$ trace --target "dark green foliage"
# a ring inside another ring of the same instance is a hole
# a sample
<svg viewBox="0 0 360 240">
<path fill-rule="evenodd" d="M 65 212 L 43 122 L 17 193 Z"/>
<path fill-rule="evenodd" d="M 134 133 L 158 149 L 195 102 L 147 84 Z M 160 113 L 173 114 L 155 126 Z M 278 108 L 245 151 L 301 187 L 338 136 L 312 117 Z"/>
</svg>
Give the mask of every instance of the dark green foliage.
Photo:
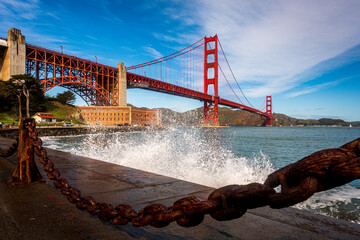
<svg viewBox="0 0 360 240">
<path fill-rule="evenodd" d="M 63 104 L 74 104 L 76 97 L 74 93 L 68 90 L 69 91 L 66 91 L 62 93 L 57 94 L 56 99 L 58 101 Z"/>
<path fill-rule="evenodd" d="M 320 125 L 347 125 L 349 124 L 344 121 L 340 119 L 334 119 L 326 118 L 322 118 L 318 120 Z"/>
<path fill-rule="evenodd" d="M 30 96 L 30 101 L 29 108 L 30 114 L 31 116 L 37 112 L 45 110 L 44 106 L 45 102 L 45 97 L 42 85 L 41 86 L 39 80 L 29 75 L 13 75 L 9 81 L 12 85 L 15 81 L 19 80 L 23 80 L 26 89 L 29 90 Z"/>
<path fill-rule="evenodd" d="M 31 116 L 36 112 L 45 110 L 44 106 L 45 102 L 45 98 L 43 90 L 38 80 L 31 76 L 27 75 L 14 75 L 7 81 L 0 81 L 0 102 L 1 100 L 0 108 L 0 112 L 7 112 L 13 115 L 18 115 L 19 97 L 20 95 L 21 103 L 21 111 L 24 112 L 26 105 L 26 98 L 24 95 L 24 91 L 29 93 L 29 111 Z"/>
<path fill-rule="evenodd" d="M 306 126 L 319 125 L 323 125 L 330 126 L 334 125 L 343 126 L 349 126 L 350 123 L 339 119 L 322 118 L 318 120 L 312 119 L 298 119 L 287 116 L 283 114 L 279 114 L 275 113 L 274 116 L 276 119 L 275 124 L 278 125 L 284 126 L 288 126 L 292 125 L 293 126 L 302 125 Z M 359 125 L 354 122 L 353 121 L 353 126 L 357 126 Z"/>
<path fill-rule="evenodd" d="M 14 95 L 12 91 L 12 86 L 8 83 L 10 82 L 1 81 L 0 79 L 0 112 L 8 112 L 14 110 L 14 108 L 16 112 L 17 103 L 17 99 L 16 95 Z"/>
</svg>

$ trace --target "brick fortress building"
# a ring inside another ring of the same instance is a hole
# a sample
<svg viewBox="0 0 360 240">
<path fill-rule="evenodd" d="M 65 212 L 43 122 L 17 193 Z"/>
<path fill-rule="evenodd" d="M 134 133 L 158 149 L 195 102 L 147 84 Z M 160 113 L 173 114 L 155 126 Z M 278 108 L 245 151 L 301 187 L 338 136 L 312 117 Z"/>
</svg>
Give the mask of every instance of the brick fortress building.
<svg viewBox="0 0 360 240">
<path fill-rule="evenodd" d="M 141 126 L 146 124 L 155 125 L 161 125 L 161 110 L 153 110 L 142 108 L 123 106 L 124 107 L 112 106 L 81 106 L 77 107 L 81 110 L 81 114 L 84 121 L 90 124 L 108 125 L 121 124 L 128 124 L 132 125 L 136 124 Z"/>
</svg>

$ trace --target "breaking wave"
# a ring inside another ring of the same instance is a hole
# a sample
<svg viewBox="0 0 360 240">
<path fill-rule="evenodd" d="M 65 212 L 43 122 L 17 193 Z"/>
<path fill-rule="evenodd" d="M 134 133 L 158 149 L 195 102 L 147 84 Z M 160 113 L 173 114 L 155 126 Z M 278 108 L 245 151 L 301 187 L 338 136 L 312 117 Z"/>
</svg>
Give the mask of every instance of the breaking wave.
<svg viewBox="0 0 360 240">
<path fill-rule="evenodd" d="M 47 147 L 120 165 L 134 168 L 179 179 L 201 184 L 212 187 L 219 187 L 230 184 L 246 184 L 252 182 L 263 182 L 266 178 L 274 169 L 270 161 L 269 157 L 261 153 L 254 154 L 252 158 L 237 156 L 216 141 L 217 137 L 217 130 L 205 132 L 197 128 L 192 128 L 189 130 L 185 128 L 171 130 L 165 132 L 135 133 L 123 133 L 90 135 L 66 137 L 47 137 L 45 142 Z"/>
</svg>

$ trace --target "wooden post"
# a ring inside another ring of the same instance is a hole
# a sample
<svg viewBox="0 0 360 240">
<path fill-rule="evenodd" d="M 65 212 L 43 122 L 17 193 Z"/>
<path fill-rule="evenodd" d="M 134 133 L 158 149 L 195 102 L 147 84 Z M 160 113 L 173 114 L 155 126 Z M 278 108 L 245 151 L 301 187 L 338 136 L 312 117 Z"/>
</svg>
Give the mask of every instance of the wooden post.
<svg viewBox="0 0 360 240">
<path fill-rule="evenodd" d="M 35 120 L 32 118 L 20 118 L 19 128 L 18 157 L 18 163 L 16 168 L 14 172 L 8 182 L 12 184 L 29 183 L 37 181 L 42 181 L 43 179 L 34 161 L 34 148 L 32 143 L 29 137 L 29 132 L 27 128 L 28 124 L 34 124 Z"/>
</svg>

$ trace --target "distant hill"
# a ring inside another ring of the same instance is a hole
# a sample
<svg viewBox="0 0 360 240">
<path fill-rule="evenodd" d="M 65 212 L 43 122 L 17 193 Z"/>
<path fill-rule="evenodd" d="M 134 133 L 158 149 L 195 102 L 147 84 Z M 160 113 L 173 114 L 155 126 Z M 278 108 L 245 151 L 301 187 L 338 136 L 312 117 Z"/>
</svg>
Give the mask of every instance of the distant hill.
<svg viewBox="0 0 360 240">
<path fill-rule="evenodd" d="M 360 122 L 359 121 L 355 122 L 344 122 L 346 121 L 340 119 L 322 118 L 317 120 L 315 119 L 299 119 L 290 117 L 283 114 L 280 114 L 274 113 L 274 117 L 276 118 L 276 125 L 285 126 L 293 126 L 302 125 L 306 126 L 313 125 L 323 125 L 330 126 L 334 125 L 343 126 L 349 126 L 350 124 L 353 126 L 360 126 Z"/>
<path fill-rule="evenodd" d="M 260 115 L 251 113 L 247 111 L 235 110 L 235 111 L 228 108 L 222 107 L 224 108 L 219 108 L 219 121 L 221 125 L 230 126 L 265 126 L 266 124 L 266 118 L 261 116 Z"/>
<path fill-rule="evenodd" d="M 201 122 L 203 114 L 202 108 L 199 108 L 182 113 L 177 112 L 170 109 L 164 108 L 160 108 L 162 116 L 162 123 L 166 125 L 197 125 Z"/>
<path fill-rule="evenodd" d="M 219 107 L 219 120 L 221 125 L 226 126 L 265 126 L 266 122 L 266 118 L 256 114 L 245 111 L 239 110 L 234 110 L 224 107 Z M 170 125 L 201 125 L 203 118 L 203 107 L 181 113 L 165 108 L 160 108 L 162 115 L 162 120 L 163 124 Z M 340 119 L 322 118 L 318 120 L 314 119 L 301 119 L 293 118 L 283 114 L 274 113 L 273 116 L 277 119 L 273 123 L 274 126 L 295 126 L 302 125 L 306 126 L 315 125 L 325 125 L 329 126 L 333 125 L 348 126 L 352 123 L 352 126 L 360 126 L 360 122 L 346 122 Z"/>
<path fill-rule="evenodd" d="M 256 114 L 254 114 L 244 111 L 234 111 L 228 108 L 220 107 L 219 110 L 219 120 L 221 125 L 228 126 L 260 126 L 265 125 L 266 119 Z M 168 125 L 201 125 L 203 118 L 203 107 L 181 113 L 168 109 L 164 108 L 160 108 L 162 115 L 162 123 Z"/>
</svg>

